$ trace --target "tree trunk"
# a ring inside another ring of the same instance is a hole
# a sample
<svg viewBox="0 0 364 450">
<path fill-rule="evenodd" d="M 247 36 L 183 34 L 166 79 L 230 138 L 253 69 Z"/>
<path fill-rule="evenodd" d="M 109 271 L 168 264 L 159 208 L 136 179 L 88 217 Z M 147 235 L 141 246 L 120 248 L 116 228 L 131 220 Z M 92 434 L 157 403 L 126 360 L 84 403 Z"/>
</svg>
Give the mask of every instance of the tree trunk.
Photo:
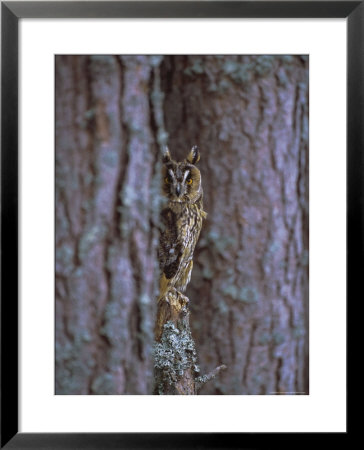
<svg viewBox="0 0 364 450">
<path fill-rule="evenodd" d="M 165 105 L 166 128 L 169 133 L 169 147 L 180 156 L 192 145 L 198 145 L 201 150 L 201 168 L 204 191 L 204 207 L 208 214 L 195 254 L 192 279 L 186 294 L 190 297 L 192 334 L 195 338 L 202 368 L 207 371 L 224 362 L 229 368 L 202 390 L 203 394 L 237 394 L 308 393 L 308 62 L 306 57 L 294 56 L 172 56 L 164 59 L 162 88 L 166 92 Z"/>
<path fill-rule="evenodd" d="M 228 368 L 200 390 L 202 394 L 231 394 L 308 393 L 308 62 L 304 56 L 57 56 L 56 61 L 56 394 L 151 394 L 153 387 L 153 348 L 158 278 L 157 248 L 158 244 L 160 200 L 160 148 L 167 142 L 175 158 L 183 158 L 191 145 L 198 145 L 201 151 L 200 167 L 204 192 L 204 209 L 208 212 L 195 253 L 192 277 L 187 293 L 192 317 L 176 318 L 176 327 L 191 326 L 201 373 L 207 373 L 224 363 Z"/>
<path fill-rule="evenodd" d="M 59 56 L 56 61 L 56 312 L 56 394 L 149 394 L 152 388 L 152 355 L 155 303 L 158 270 L 155 255 L 158 238 L 157 228 L 150 225 L 158 221 L 158 208 L 160 168 L 155 135 L 150 123 L 152 114 L 150 86 L 154 63 L 152 58 L 127 56 Z"/>
</svg>

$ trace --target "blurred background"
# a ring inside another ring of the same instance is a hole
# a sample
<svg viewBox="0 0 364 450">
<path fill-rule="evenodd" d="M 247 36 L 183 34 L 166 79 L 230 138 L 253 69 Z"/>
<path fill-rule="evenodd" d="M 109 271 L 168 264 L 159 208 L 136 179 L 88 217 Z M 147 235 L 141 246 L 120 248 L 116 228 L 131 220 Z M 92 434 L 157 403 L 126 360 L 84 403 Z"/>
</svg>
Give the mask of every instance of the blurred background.
<svg viewBox="0 0 364 450">
<path fill-rule="evenodd" d="M 151 394 L 153 386 L 153 333 L 159 272 L 157 258 L 160 199 L 160 148 L 167 144 L 174 159 L 183 159 L 194 144 L 200 147 L 205 210 L 208 214 L 195 253 L 192 278 L 187 290 L 191 311 L 190 323 L 196 344 L 202 375 L 225 363 L 229 368 L 203 387 L 201 394 L 234 394 L 309 393 L 308 362 L 308 57 L 299 55 L 219 56 L 56 56 L 56 394 Z"/>
</svg>

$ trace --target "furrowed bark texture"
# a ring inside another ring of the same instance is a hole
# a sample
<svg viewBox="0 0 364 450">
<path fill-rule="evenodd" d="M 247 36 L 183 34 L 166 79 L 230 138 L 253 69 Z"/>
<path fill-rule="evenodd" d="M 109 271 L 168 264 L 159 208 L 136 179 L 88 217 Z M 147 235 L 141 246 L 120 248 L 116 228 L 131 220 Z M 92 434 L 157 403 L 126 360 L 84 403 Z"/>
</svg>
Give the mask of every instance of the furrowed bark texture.
<svg viewBox="0 0 364 450">
<path fill-rule="evenodd" d="M 151 394 L 153 390 L 153 352 L 158 274 L 156 250 L 158 245 L 160 198 L 160 148 L 167 142 L 175 159 L 183 158 L 192 145 L 200 146 L 204 209 L 208 212 L 195 253 L 192 278 L 186 294 L 189 298 L 190 324 L 201 370 L 211 380 L 201 379 L 201 394 L 252 394 L 308 392 L 308 60 L 299 56 L 56 56 L 56 394 Z M 226 363 L 227 369 L 214 378 L 214 368 Z M 169 339 L 176 332 L 170 326 Z"/>
<path fill-rule="evenodd" d="M 56 251 L 56 394 L 150 394 L 152 383 L 152 353 L 157 271 L 155 253 L 158 237 L 157 229 L 149 224 L 158 219 L 159 171 L 158 153 L 150 121 L 151 115 L 149 84 L 152 78 L 152 61 L 149 57 L 85 56 L 61 56 L 56 61 Z"/>
<path fill-rule="evenodd" d="M 308 392 L 308 58 L 297 56 L 207 56 L 165 57 L 164 66 L 165 116 L 170 148 L 178 151 L 181 158 L 185 148 L 197 143 L 201 150 L 201 163 L 205 210 L 209 213 L 196 250 L 194 270 L 187 294 L 190 299 L 192 333 L 196 341 L 201 365 L 207 371 L 223 363 L 229 368 L 206 386 L 200 394 L 254 394 Z"/>
</svg>

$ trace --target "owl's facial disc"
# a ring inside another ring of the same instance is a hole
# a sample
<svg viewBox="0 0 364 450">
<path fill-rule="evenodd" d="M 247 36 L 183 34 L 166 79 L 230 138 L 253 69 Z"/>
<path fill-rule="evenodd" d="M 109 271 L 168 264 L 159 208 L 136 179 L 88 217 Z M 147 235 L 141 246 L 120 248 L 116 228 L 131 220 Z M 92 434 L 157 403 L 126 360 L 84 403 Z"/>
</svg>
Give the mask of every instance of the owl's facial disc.
<svg viewBox="0 0 364 450">
<path fill-rule="evenodd" d="M 192 165 L 185 162 L 179 163 L 173 161 L 165 165 L 164 180 L 164 191 L 165 193 L 171 201 L 179 203 L 192 202 L 201 194 L 200 180 L 199 173 Z"/>
</svg>

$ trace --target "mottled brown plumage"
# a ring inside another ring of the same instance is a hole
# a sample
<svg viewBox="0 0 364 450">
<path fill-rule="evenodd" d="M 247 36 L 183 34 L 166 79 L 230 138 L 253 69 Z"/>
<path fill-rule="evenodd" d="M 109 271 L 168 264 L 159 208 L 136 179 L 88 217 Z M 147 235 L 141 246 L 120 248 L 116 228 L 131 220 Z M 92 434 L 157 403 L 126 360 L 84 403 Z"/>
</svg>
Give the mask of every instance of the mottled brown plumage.
<svg viewBox="0 0 364 450">
<path fill-rule="evenodd" d="M 200 160 L 199 150 L 194 146 L 184 161 L 178 163 L 172 159 L 167 148 L 162 159 L 164 163 L 162 177 L 164 195 L 168 198 L 168 203 L 161 213 L 162 229 L 158 254 L 161 272 L 160 285 L 160 298 L 166 295 L 167 291 L 175 289 L 180 293 L 184 292 L 190 280 L 193 263 L 193 253 L 201 230 L 203 218 L 207 216 L 203 209 L 203 195 L 200 172 L 195 165 Z"/>
</svg>

